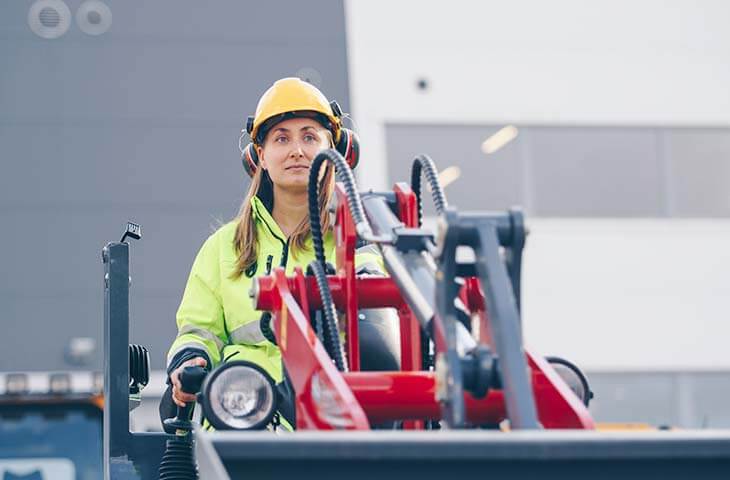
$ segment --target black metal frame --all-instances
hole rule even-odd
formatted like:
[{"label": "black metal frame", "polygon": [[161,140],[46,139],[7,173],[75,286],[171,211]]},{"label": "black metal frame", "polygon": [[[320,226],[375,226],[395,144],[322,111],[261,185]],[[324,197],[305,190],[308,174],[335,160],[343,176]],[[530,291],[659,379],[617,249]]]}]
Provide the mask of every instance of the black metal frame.
[{"label": "black metal frame", "polygon": [[129,432],[129,391],[130,387],[129,368],[129,244],[122,242],[114,242],[105,246],[102,252],[102,257],[104,264],[104,350],[105,354],[104,377],[104,434],[103,445],[104,479],[118,479],[157,478],[159,465],[165,450],[165,441],[173,436],[162,433],[147,433]]},{"label": "black metal frame", "polygon": [[[445,211],[445,231],[439,235],[442,239],[438,260],[437,285],[438,308],[441,318],[448,319],[445,325],[452,328],[456,321],[456,308],[453,302],[459,292],[459,286],[453,281],[457,275],[471,273],[478,277],[484,291],[487,310],[490,316],[491,334],[498,359],[504,399],[511,429],[536,429],[540,428],[522,342],[520,314],[515,292],[519,290],[519,270],[521,263],[521,251],[524,244],[524,228],[521,222],[511,221],[514,214],[498,214],[476,213],[462,215],[452,208]],[[449,382],[455,392],[449,396],[454,405],[450,408],[458,417],[460,427],[464,422],[464,403],[461,383]],[[458,264],[455,256],[458,246],[467,246],[473,249],[476,256],[472,265]],[[446,358],[450,369],[458,368],[459,358],[449,345],[451,356]],[[500,246],[506,246],[512,268],[505,264],[500,253]],[[511,248],[517,238],[517,244]]]},{"label": "black metal frame", "polygon": [[[475,276],[480,279],[490,317],[495,353],[498,357],[506,408],[512,429],[540,429],[523,347],[519,303],[522,252],[526,237],[522,213],[517,209],[504,214],[473,213],[461,214],[452,209],[446,209],[437,253],[431,234],[422,229],[406,228],[393,211],[392,195],[371,192],[362,196],[363,206],[375,234],[384,238],[391,238],[391,244],[380,244],[386,268],[398,286],[422,327],[437,343],[442,342],[436,361],[436,372],[442,374],[438,393],[445,423],[452,428],[466,427],[464,396],[463,358],[459,355],[459,324],[454,300],[458,297],[460,286],[453,280],[458,276]],[[459,264],[456,260],[456,251],[459,246],[470,246],[477,256],[471,264]],[[504,258],[499,248],[504,248]]]},{"label": "black metal frame", "polygon": [[401,475],[421,480],[450,478],[463,475],[516,479],[573,479],[658,478],[674,480],[690,478],[725,479],[730,468],[730,438],[726,432],[698,431],[691,432],[667,431],[632,433],[608,433],[580,431],[527,431],[506,433],[480,430],[453,430],[434,433],[400,431],[356,432],[300,432],[290,435],[277,436],[261,432],[198,432],[196,454],[199,462],[201,478],[218,478],[210,466],[223,464],[230,478],[279,478],[316,479],[345,476],[350,480],[385,478]]}]

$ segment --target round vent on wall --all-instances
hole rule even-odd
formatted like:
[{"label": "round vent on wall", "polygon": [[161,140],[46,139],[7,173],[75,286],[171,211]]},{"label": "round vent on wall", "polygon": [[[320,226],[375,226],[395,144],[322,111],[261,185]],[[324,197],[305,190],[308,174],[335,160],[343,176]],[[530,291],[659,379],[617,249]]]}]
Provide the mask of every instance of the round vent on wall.
[{"label": "round vent on wall", "polygon": [[71,13],[67,5],[61,0],[37,0],[31,7],[28,13],[28,23],[32,31],[39,36],[46,39],[54,39],[60,37],[68,30],[71,20]]},{"label": "round vent on wall", "polygon": [[89,35],[100,35],[108,31],[112,23],[112,14],[110,8],[104,3],[98,0],[86,0],[79,8],[76,13],[76,21],[80,29],[85,33]]},{"label": "round vent on wall", "polygon": [[322,88],[322,77],[320,73],[316,69],[309,67],[303,67],[296,72],[295,76],[311,84],[320,89]]}]

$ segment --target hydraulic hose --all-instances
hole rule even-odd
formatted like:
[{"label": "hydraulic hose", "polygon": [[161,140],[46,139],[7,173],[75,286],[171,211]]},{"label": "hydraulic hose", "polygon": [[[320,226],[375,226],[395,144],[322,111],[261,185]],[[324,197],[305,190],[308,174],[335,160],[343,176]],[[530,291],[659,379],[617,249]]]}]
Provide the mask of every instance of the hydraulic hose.
[{"label": "hydraulic hose", "polygon": [[337,316],[324,267],[315,260],[310,263],[310,267],[314,275],[319,289],[322,302],[322,310],[324,314],[324,321],[322,325],[325,349],[333,360],[336,366],[339,371],[347,371],[348,369],[346,358],[340,339],[339,331],[337,321]]},{"label": "hydraulic hose", "polygon": [[348,203],[358,236],[366,242],[388,242],[392,240],[389,236],[380,237],[373,234],[372,229],[365,215],[360,195],[355,182],[354,176],[350,167],[340,153],[333,149],[327,149],[319,153],[313,161],[310,171],[308,186],[308,201],[310,224],[312,234],[315,258],[326,269],[321,228],[321,221],[319,213],[319,176],[322,165],[326,160],[336,167],[336,177],[344,186]]},{"label": "hydraulic hose", "polygon": [[344,186],[350,209],[353,219],[359,234],[372,237],[372,232],[365,216],[361,201],[351,169],[341,154],[335,150],[329,149],[321,152],[314,158],[310,171],[308,186],[308,203],[310,226],[312,236],[315,259],[310,266],[315,276],[322,300],[324,318],[321,326],[324,346],[340,371],[346,371],[348,367],[341,343],[337,321],[337,316],[326,275],[326,262],[325,258],[319,204],[320,200],[319,183],[320,171],[325,162],[329,162],[335,166],[337,178]]},{"label": "hydraulic hose", "polygon": [[[433,199],[437,214],[441,215],[447,206],[447,201],[438,177],[438,173],[435,164],[431,158],[424,154],[420,154],[414,160],[412,164],[411,175],[411,189],[415,194],[417,201],[417,211],[418,227],[422,227],[423,207],[423,203],[421,193],[421,174],[423,173],[430,185]],[[430,348],[431,342],[427,335],[422,335],[422,365],[424,369],[429,369],[433,364],[434,360],[430,353]]]},{"label": "hydraulic hose", "polygon": [[[260,318],[259,322],[261,332],[265,339],[275,345],[278,345],[275,334],[271,326],[272,316],[270,312],[264,312]],[[324,333],[320,311],[318,310],[313,313],[312,325],[319,339],[324,343]],[[308,268],[308,275],[310,270]]]},{"label": "hydraulic hose", "polygon": [[321,222],[319,210],[319,178],[322,165],[326,162],[330,162],[335,166],[337,178],[344,186],[355,225],[365,224],[369,226],[365,216],[361,201],[351,169],[341,154],[335,150],[329,149],[321,152],[314,158],[310,171],[308,189],[308,196],[309,216],[314,248],[315,258],[322,267],[326,269],[321,228]]},{"label": "hydraulic hose", "polygon": [[421,175],[422,171],[429,184],[437,214],[440,216],[448,205],[443,189],[439,181],[436,167],[432,159],[424,153],[416,157],[413,162],[411,172],[411,188],[417,198],[418,220],[419,228],[422,222]]},{"label": "hydraulic hose", "polygon": [[312,236],[315,259],[318,264],[324,266],[325,260],[319,204],[319,174],[322,165],[328,157],[322,152],[316,156],[310,169],[310,173],[308,185],[308,203],[310,227]]},{"label": "hydraulic hose", "polygon": [[259,322],[260,329],[263,336],[270,342],[275,345],[277,345],[276,337],[271,326],[272,314],[269,311],[262,313]]}]

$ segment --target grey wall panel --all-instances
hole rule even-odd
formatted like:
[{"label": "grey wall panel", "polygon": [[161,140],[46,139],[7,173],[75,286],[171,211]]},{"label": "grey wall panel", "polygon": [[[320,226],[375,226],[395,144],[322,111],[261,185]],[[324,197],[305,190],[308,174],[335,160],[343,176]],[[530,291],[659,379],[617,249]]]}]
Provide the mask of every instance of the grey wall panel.
[{"label": "grey wall panel", "polygon": [[[4,310],[2,324],[7,332],[3,336],[3,347],[0,351],[0,370],[63,370],[79,368],[100,368],[103,360],[103,344],[101,340],[103,332],[103,300],[97,295],[91,295],[87,292],[56,292],[45,295],[26,296],[15,292],[0,293],[0,301]],[[167,351],[176,333],[174,314],[179,302],[182,291],[169,294],[144,291],[132,285],[130,315],[132,320],[130,332],[130,342],[145,345],[149,349],[152,363],[157,368],[163,368]],[[89,337],[96,340],[96,348],[87,365],[77,365],[68,362],[67,351],[70,341],[75,337]]]},{"label": "grey wall panel", "polygon": [[589,374],[588,378],[595,396],[590,406],[590,410],[593,416],[603,422],[630,422],[647,423],[655,426],[671,424],[677,418],[676,393],[674,381],[670,374],[641,372],[641,374],[634,375],[627,373],[595,374]]},{"label": "grey wall panel", "polygon": [[134,305],[131,309],[130,314],[132,321],[130,327],[130,342],[148,346],[151,362],[159,368],[164,369],[167,352],[177,332],[175,321],[175,314],[182,295],[182,290],[169,294],[164,292],[158,293],[154,291],[142,290],[133,284],[133,290],[131,294]]},{"label": "grey wall panel", "polygon": [[[0,303],[3,308],[1,324],[4,328],[2,346],[0,350],[0,369],[5,371],[22,370],[65,370],[79,367],[66,362],[64,352],[71,338],[76,337],[90,337],[96,339],[96,351],[92,354],[90,365],[79,368],[100,367],[102,363],[102,335],[103,331],[102,312],[103,302],[87,292],[43,291],[43,286],[56,279],[39,276],[36,289],[31,291],[16,292],[3,289],[0,294]],[[99,281],[98,293],[103,291]]]},{"label": "grey wall panel", "polygon": [[89,125],[70,126],[0,125],[0,154],[4,159],[0,168],[0,201],[6,205],[52,205],[58,208],[83,205],[87,208],[138,204],[173,205],[197,208],[234,204],[248,186],[248,179],[237,156],[237,133],[235,128],[175,126],[168,127],[114,125]]},{"label": "grey wall panel", "polygon": [[665,139],[670,186],[673,200],[671,206],[673,214],[677,216],[698,217],[726,216],[730,215],[730,143],[730,135],[726,129],[671,129],[666,132]]},{"label": "grey wall panel", "polygon": [[[195,255],[205,238],[223,221],[229,220],[234,214],[205,209],[191,212],[186,209],[175,211],[134,206],[81,212],[73,209],[25,209],[3,214],[3,220],[14,228],[4,230],[0,260],[3,270],[13,274],[3,276],[0,292],[0,303],[3,307],[2,325],[13,326],[3,333],[3,344],[10,348],[0,349],[0,369],[23,369],[66,368],[73,366],[64,363],[63,354],[70,338],[88,336],[97,339],[97,351],[90,366],[100,367],[103,305],[101,249],[107,241],[118,241],[127,218],[136,220],[143,226],[143,240],[131,242],[130,263],[132,282],[130,293],[131,339],[149,347],[155,368],[161,368],[165,353],[175,334],[175,314]],[[32,347],[18,351],[28,341],[34,342]]]},{"label": "grey wall panel", "polygon": [[[499,210],[523,203],[524,193],[524,164],[518,140],[488,157],[481,152],[481,143],[498,129],[494,127],[439,125],[410,125],[388,124],[386,131],[386,143],[388,155],[388,173],[391,184],[397,181],[410,182],[411,163],[417,154],[424,153],[430,155],[440,171],[453,165],[461,168],[461,177],[448,186],[445,190],[449,203],[460,208],[475,210]],[[432,212],[431,200],[426,195],[424,203],[426,214]]]},{"label": "grey wall panel", "polygon": [[[1,118],[14,120],[25,119],[118,119],[162,118],[176,122],[201,119],[219,123],[234,120],[241,123],[259,96],[273,79],[293,75],[302,68],[314,68],[321,76],[321,86],[328,96],[337,99],[346,110],[349,106],[343,4],[334,0],[316,0],[308,2],[274,1],[255,4],[228,0],[210,6],[188,1],[146,2],[130,5],[125,2],[109,2],[113,15],[113,24],[108,32],[98,37],[84,35],[74,23],[65,35],[55,40],[41,39],[29,30],[26,19],[30,2],[4,2],[0,9],[0,47],[4,66],[0,92]],[[67,1],[73,14],[82,1]]]},{"label": "grey wall panel", "polygon": [[12,213],[3,212],[3,219],[6,223],[0,251],[0,261],[4,271],[12,273],[3,276],[2,289],[22,292],[94,290],[95,296],[102,275],[101,248],[109,241],[118,241],[129,218],[142,224],[143,240],[133,242],[130,265],[138,287],[156,289],[172,288],[181,292],[194,256],[206,238],[221,221],[227,221],[233,217],[233,212],[213,211],[174,211],[135,206],[95,211],[23,209]]},{"label": "grey wall panel", "polygon": [[726,372],[586,372],[595,397],[590,406],[591,413],[597,422],[617,423],[630,422],[647,423],[655,427],[662,425],[683,428],[730,428],[730,413],[728,413],[725,400],[730,389],[730,374]]},{"label": "grey wall panel", "polygon": [[494,154],[484,156],[479,147],[482,141],[498,129],[494,126],[419,124],[388,124],[386,131],[389,179],[407,180],[412,159],[417,152],[430,153],[440,169],[454,164],[462,168],[462,178],[446,189],[452,203],[468,209],[503,209],[515,204],[522,205],[530,215],[557,217],[724,217],[730,215],[730,198],[726,193],[730,186],[730,128],[694,128],[593,126],[571,127],[520,126],[518,137]]},{"label": "grey wall panel", "polygon": [[657,151],[656,133],[651,129],[633,128],[557,128],[531,127],[529,131],[534,213],[545,216],[662,216],[664,202],[663,171]]},{"label": "grey wall panel", "polygon": [[[322,89],[347,108],[347,92],[341,85],[345,79],[331,59],[344,55],[344,46],[335,44],[309,45],[267,46],[265,50],[260,46],[240,44],[151,43],[122,41],[114,43],[89,39],[78,45],[71,45],[61,39],[42,47],[37,40],[22,43],[7,56],[8,70],[3,73],[8,87],[0,91],[0,103],[3,107],[0,118],[35,122],[80,122],[99,121],[107,123],[115,120],[148,126],[147,122],[177,124],[209,122],[216,125],[243,124],[246,115],[252,114],[258,98],[274,79],[294,75],[301,67],[313,67],[322,74]],[[47,78],[49,70],[53,72],[53,78]],[[289,61],[277,63],[283,57]],[[43,47],[41,55],[35,55]]]},{"label": "grey wall panel", "polygon": [[[97,37],[87,36],[73,21],[68,32],[56,40],[40,39],[26,25],[31,2],[0,2],[0,220],[4,226],[0,243],[0,298],[4,299],[3,325],[11,325],[0,353],[1,370],[70,368],[61,355],[69,337],[93,336],[101,347],[102,298],[100,249],[107,241],[119,239],[127,219],[142,224],[144,239],[131,245],[132,340],[150,346],[154,368],[160,368],[175,331],[174,316],[196,251],[217,225],[234,217],[249,182],[240,164],[237,141],[246,116],[253,113],[258,97],[275,79],[296,74],[302,67],[316,69],[324,92],[349,110],[344,8],[340,0],[246,2],[230,0],[208,4],[191,1],[164,0],[153,2],[106,1],[114,14],[111,30]],[[97,351],[90,367],[101,368],[101,352]],[[82,0],[67,0],[73,14]],[[36,342],[31,349],[23,347],[30,337]]]},{"label": "grey wall panel", "polygon": [[682,405],[682,413],[688,417],[688,425],[695,427],[730,428],[730,412],[727,407],[727,399],[730,388],[730,376],[722,372],[693,373],[684,374],[678,382],[679,388],[687,388],[692,394],[683,396]]},{"label": "grey wall panel", "polygon": [[[217,1],[213,4],[203,3],[192,0],[153,2],[145,2],[126,7],[125,0],[112,0],[107,2],[114,11],[114,34],[121,36],[139,37],[148,40],[155,40],[161,37],[179,40],[193,40],[197,43],[204,41],[219,42],[230,40],[262,45],[279,45],[293,41],[341,42],[345,33],[345,21],[338,21],[343,9],[342,2],[335,0],[310,0],[306,2],[290,1],[243,2],[236,0]],[[68,0],[69,6],[81,4],[81,0]],[[275,28],[276,35],[272,34]]]}]

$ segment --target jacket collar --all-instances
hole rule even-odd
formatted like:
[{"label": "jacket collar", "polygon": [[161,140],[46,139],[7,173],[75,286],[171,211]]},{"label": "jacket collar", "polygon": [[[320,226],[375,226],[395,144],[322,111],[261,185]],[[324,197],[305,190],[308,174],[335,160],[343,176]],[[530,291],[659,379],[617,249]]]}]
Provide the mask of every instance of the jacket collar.
[{"label": "jacket collar", "polygon": [[258,196],[253,196],[251,199],[252,210],[256,219],[257,220],[265,224],[271,234],[278,238],[280,241],[287,242],[287,237],[273,218],[269,211]]}]

